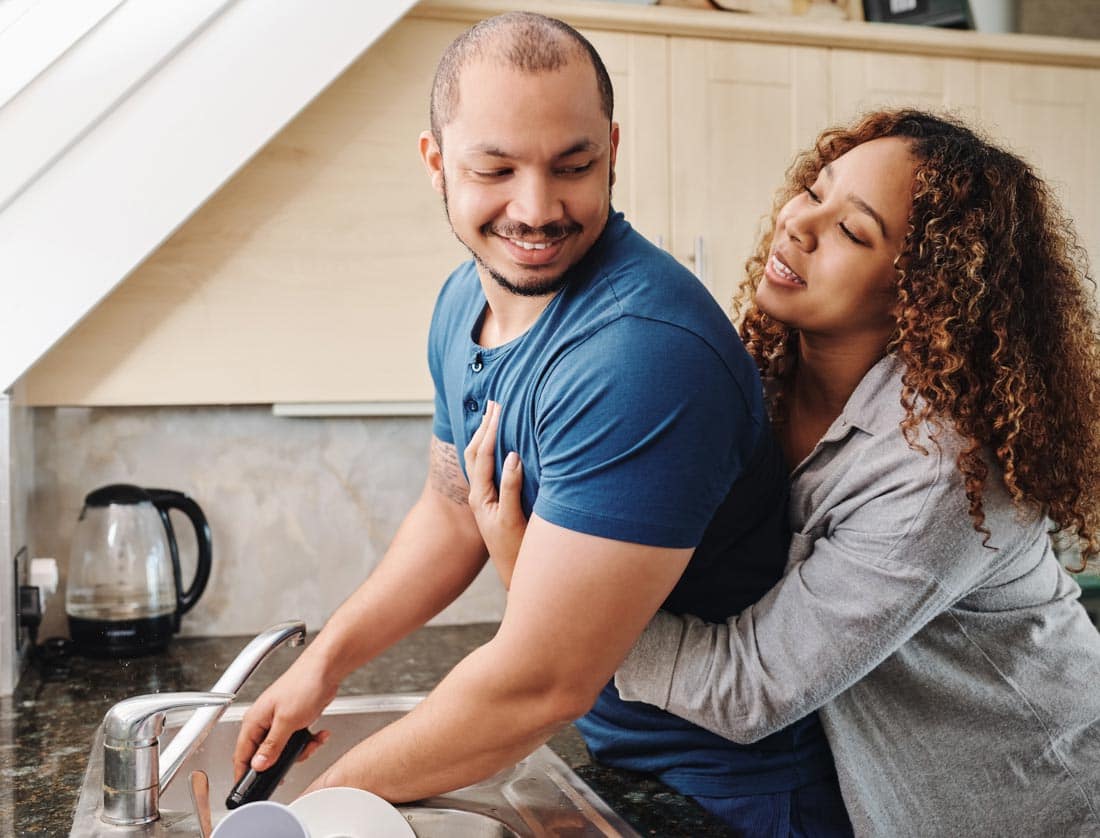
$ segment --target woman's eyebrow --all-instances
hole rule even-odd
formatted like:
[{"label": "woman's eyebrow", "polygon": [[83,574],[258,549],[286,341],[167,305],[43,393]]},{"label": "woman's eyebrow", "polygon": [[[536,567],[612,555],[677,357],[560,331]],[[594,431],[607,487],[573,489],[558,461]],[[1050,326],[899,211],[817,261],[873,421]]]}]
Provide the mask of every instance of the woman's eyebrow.
[{"label": "woman's eyebrow", "polygon": [[864,200],[852,193],[847,196],[849,201],[855,205],[863,212],[875,220],[881,230],[883,237],[889,239],[889,235],[884,220],[880,214]]},{"label": "woman's eyebrow", "polygon": [[[890,238],[883,218],[873,207],[864,200],[853,193],[847,194],[847,200],[855,205],[856,207],[869,216],[876,222],[881,231],[884,238]],[[822,171],[831,180],[834,176],[831,162],[825,165]]]}]

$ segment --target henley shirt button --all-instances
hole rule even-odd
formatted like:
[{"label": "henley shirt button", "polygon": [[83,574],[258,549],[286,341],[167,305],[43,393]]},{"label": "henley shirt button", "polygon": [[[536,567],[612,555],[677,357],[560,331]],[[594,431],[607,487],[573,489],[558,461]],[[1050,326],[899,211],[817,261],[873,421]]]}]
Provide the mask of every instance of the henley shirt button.
[{"label": "henley shirt button", "polygon": [[474,361],[471,364],[471,370],[475,373],[479,373],[483,368],[483,360],[480,352],[475,355]]},{"label": "henley shirt button", "polygon": [[466,400],[464,405],[467,411],[472,412],[470,413],[477,412],[479,406],[476,400],[471,398]]}]

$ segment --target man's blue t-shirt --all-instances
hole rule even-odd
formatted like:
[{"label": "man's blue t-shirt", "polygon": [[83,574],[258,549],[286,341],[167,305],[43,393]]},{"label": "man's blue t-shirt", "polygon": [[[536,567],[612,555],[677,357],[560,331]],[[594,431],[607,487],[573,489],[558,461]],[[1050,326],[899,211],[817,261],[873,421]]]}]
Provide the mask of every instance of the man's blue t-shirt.
[{"label": "man's blue t-shirt", "polygon": [[[517,451],[523,463],[523,511],[577,532],[652,546],[696,549],[686,571],[664,604],[667,610],[721,622],[757,600],[779,579],[787,557],[786,467],[766,421],[758,373],[725,314],[697,279],[668,254],[646,241],[616,212],[594,246],[570,272],[569,280],[527,332],[507,344],[487,349],[476,343],[486,304],[474,261],[464,263],[449,277],[440,294],[431,325],[428,357],[435,387],[434,435],[462,451],[476,430],[488,399],[503,405],[497,452]],[[788,790],[832,773],[832,760],[815,715],[752,746],[738,745],[648,704],[621,701],[611,682],[578,726],[593,754],[603,763],[656,774],[683,794],[730,796]]]}]

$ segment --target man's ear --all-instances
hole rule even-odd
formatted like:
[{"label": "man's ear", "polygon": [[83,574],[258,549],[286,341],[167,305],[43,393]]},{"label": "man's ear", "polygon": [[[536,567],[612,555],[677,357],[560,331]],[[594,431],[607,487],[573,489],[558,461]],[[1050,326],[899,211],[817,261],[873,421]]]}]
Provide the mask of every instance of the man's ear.
[{"label": "man's ear", "polygon": [[614,186],[616,180],[615,167],[617,156],[617,152],[620,136],[620,130],[618,122],[612,122],[610,128],[610,186]]},{"label": "man's ear", "polygon": [[442,194],[444,177],[443,172],[443,161],[442,152],[431,130],[425,130],[419,136],[419,149],[422,160],[431,180],[432,186],[438,193]]}]

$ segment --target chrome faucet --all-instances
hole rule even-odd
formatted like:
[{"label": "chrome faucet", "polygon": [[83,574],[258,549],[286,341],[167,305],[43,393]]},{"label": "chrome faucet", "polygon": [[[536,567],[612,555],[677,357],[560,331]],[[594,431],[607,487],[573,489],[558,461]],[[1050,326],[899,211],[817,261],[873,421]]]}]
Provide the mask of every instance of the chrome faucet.
[{"label": "chrome faucet", "polygon": [[[248,643],[228,667],[209,692],[162,693],[139,696],[119,702],[110,709],[104,719],[104,760],[102,821],[119,825],[137,825],[151,822],[159,818],[159,796],[172,780],[187,757],[199,747],[248,678],[269,654],[288,642],[293,646],[303,645],[307,628],[303,621],[288,621],[268,628]],[[194,708],[194,712],[160,755],[158,739],[168,711]]]},{"label": "chrome faucet", "polygon": [[159,798],[161,786],[158,780],[159,750],[158,738],[163,728],[166,714],[171,710],[215,706],[224,709],[235,697],[230,693],[175,692],[137,696],[118,702],[106,714],[103,725],[104,733],[103,803],[101,820],[118,825],[134,825],[148,823],[159,818]]}]

